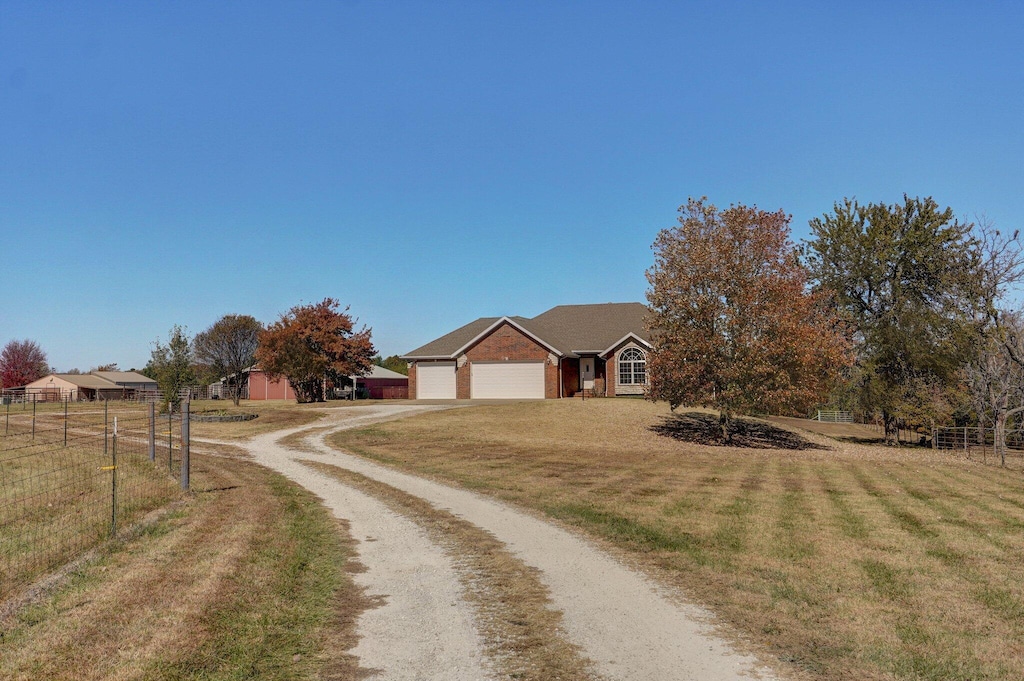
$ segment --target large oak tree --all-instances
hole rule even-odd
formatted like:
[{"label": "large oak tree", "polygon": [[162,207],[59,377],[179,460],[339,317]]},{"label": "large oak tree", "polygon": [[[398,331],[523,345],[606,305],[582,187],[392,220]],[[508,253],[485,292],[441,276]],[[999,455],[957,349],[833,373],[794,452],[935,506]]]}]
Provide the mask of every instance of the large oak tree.
[{"label": "large oak tree", "polygon": [[974,354],[985,312],[983,249],[972,233],[973,224],[956,221],[950,208],[941,209],[933,199],[905,198],[902,203],[861,205],[851,199],[835,205],[832,213],[809,221],[814,238],[806,244],[806,261],[817,287],[832,294],[855,331],[857,359],[851,386],[855,398],[865,411],[881,413],[888,439],[893,439],[898,419],[910,416],[921,401],[919,386],[948,387],[958,382],[957,375]]},{"label": "large oak tree", "polygon": [[261,333],[256,357],[259,367],[272,378],[286,377],[295,391],[299,402],[320,402],[325,400],[325,381],[339,383],[346,376],[365,375],[370,369],[375,352],[371,339],[371,330],[365,327],[358,331],[353,330],[356,322],[350,315],[347,307],[339,312],[339,302],[327,297],[320,303],[294,307],[279,320]]},{"label": "large oak tree", "polygon": [[732,415],[757,411],[805,411],[825,398],[850,360],[845,330],[820,295],[809,293],[807,275],[789,238],[789,217],[783,211],[769,212],[737,204],[721,211],[703,199],[692,199],[679,209],[678,226],[660,232],[654,244],[655,264],[647,273],[650,288],[647,295],[652,312],[649,322],[655,343],[649,362],[650,379],[649,398],[667,400],[673,409],[680,405],[706,405],[720,411],[724,439],[729,441]]},{"label": "large oak tree", "polygon": [[196,361],[205,366],[212,377],[225,378],[230,395],[235,405],[239,405],[244,376],[254,364],[259,341],[259,335],[264,326],[251,315],[226,315],[195,337],[193,344]]}]

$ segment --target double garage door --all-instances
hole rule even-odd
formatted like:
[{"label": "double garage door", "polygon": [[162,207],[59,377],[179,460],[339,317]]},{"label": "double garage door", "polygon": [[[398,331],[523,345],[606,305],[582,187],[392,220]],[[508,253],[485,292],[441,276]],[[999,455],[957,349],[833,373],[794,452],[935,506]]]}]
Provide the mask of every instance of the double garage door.
[{"label": "double garage door", "polygon": [[[545,395],[545,362],[475,362],[470,365],[470,396],[474,399],[543,399]],[[417,365],[417,399],[456,399],[455,362],[423,363]]]}]

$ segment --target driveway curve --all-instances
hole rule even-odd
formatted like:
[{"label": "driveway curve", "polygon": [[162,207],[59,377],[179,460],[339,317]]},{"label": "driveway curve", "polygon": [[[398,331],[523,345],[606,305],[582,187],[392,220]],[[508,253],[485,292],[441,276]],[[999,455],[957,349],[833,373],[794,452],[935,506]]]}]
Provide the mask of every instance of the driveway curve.
[{"label": "driveway curve", "polygon": [[[376,405],[330,411],[326,419],[310,426],[262,435],[245,444],[257,461],[280,472],[322,497],[335,514],[348,520],[357,540],[368,594],[387,594],[388,606],[370,611],[358,623],[361,642],[353,652],[367,666],[382,670],[388,679],[485,679],[491,676],[469,610],[458,595],[458,581],[442,554],[411,521],[405,520],[371,497],[298,463],[295,459],[312,459],[347,469],[426,500],[436,508],[450,512],[493,534],[520,560],[539,571],[540,580],[549,588],[553,607],[561,611],[567,638],[581,648],[604,679],[635,681],[773,679],[781,678],[715,634],[710,613],[694,605],[680,604],[643,575],[625,565],[579,536],[491,498],[405,473],[330,448],[324,441],[330,432],[413,415],[444,407],[409,405]],[[278,442],[282,437],[309,429],[312,452],[289,449]],[[396,649],[407,636],[425,640],[395,660]],[[433,675],[424,662],[438,662]],[[437,631],[445,640],[431,640]],[[450,615],[454,623],[438,622]]]}]

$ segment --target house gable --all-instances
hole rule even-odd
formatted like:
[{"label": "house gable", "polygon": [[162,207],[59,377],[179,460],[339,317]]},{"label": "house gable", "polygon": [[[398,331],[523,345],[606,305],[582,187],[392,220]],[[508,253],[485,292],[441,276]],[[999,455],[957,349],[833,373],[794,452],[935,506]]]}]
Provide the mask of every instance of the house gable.
[{"label": "house gable", "polygon": [[[417,366],[455,361],[455,398],[464,399],[473,397],[473,364],[481,365],[478,374],[488,374],[487,390],[481,382],[479,396],[494,397],[495,386],[507,385],[509,394],[534,394],[535,390],[522,388],[524,380],[539,390],[540,371],[544,378],[544,397],[553,398],[572,393],[573,376],[579,376],[578,357],[606,358],[614,350],[628,342],[635,343],[646,352],[650,347],[644,322],[648,308],[640,303],[605,303],[607,304],[558,306],[532,319],[520,317],[497,317],[481,318],[426,344],[402,357],[410,362],[410,394],[417,395]],[[512,362],[536,364],[535,368],[505,371],[494,366]],[[614,394],[614,382],[609,374],[609,394]],[[598,361],[599,372],[604,371],[604,361]],[[604,376],[597,377],[603,384]]]}]

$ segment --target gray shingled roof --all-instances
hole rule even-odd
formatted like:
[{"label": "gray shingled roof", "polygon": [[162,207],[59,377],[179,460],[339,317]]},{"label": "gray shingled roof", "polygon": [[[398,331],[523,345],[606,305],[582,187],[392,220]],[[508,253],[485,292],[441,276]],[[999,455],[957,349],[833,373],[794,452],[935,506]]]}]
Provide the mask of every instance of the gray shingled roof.
[{"label": "gray shingled roof", "polygon": [[602,352],[631,333],[648,342],[650,337],[643,324],[649,309],[642,303],[606,303],[602,304],[557,306],[526,322],[527,328],[566,354],[581,352]]},{"label": "gray shingled roof", "polygon": [[[562,354],[573,357],[577,352],[596,353],[603,352],[631,333],[649,344],[650,336],[643,324],[649,309],[642,303],[605,303],[599,304],[557,306],[531,319],[516,316],[507,318]],[[503,318],[499,317],[484,317],[476,320],[405,355],[406,359],[441,358],[453,358],[478,336]]]}]

